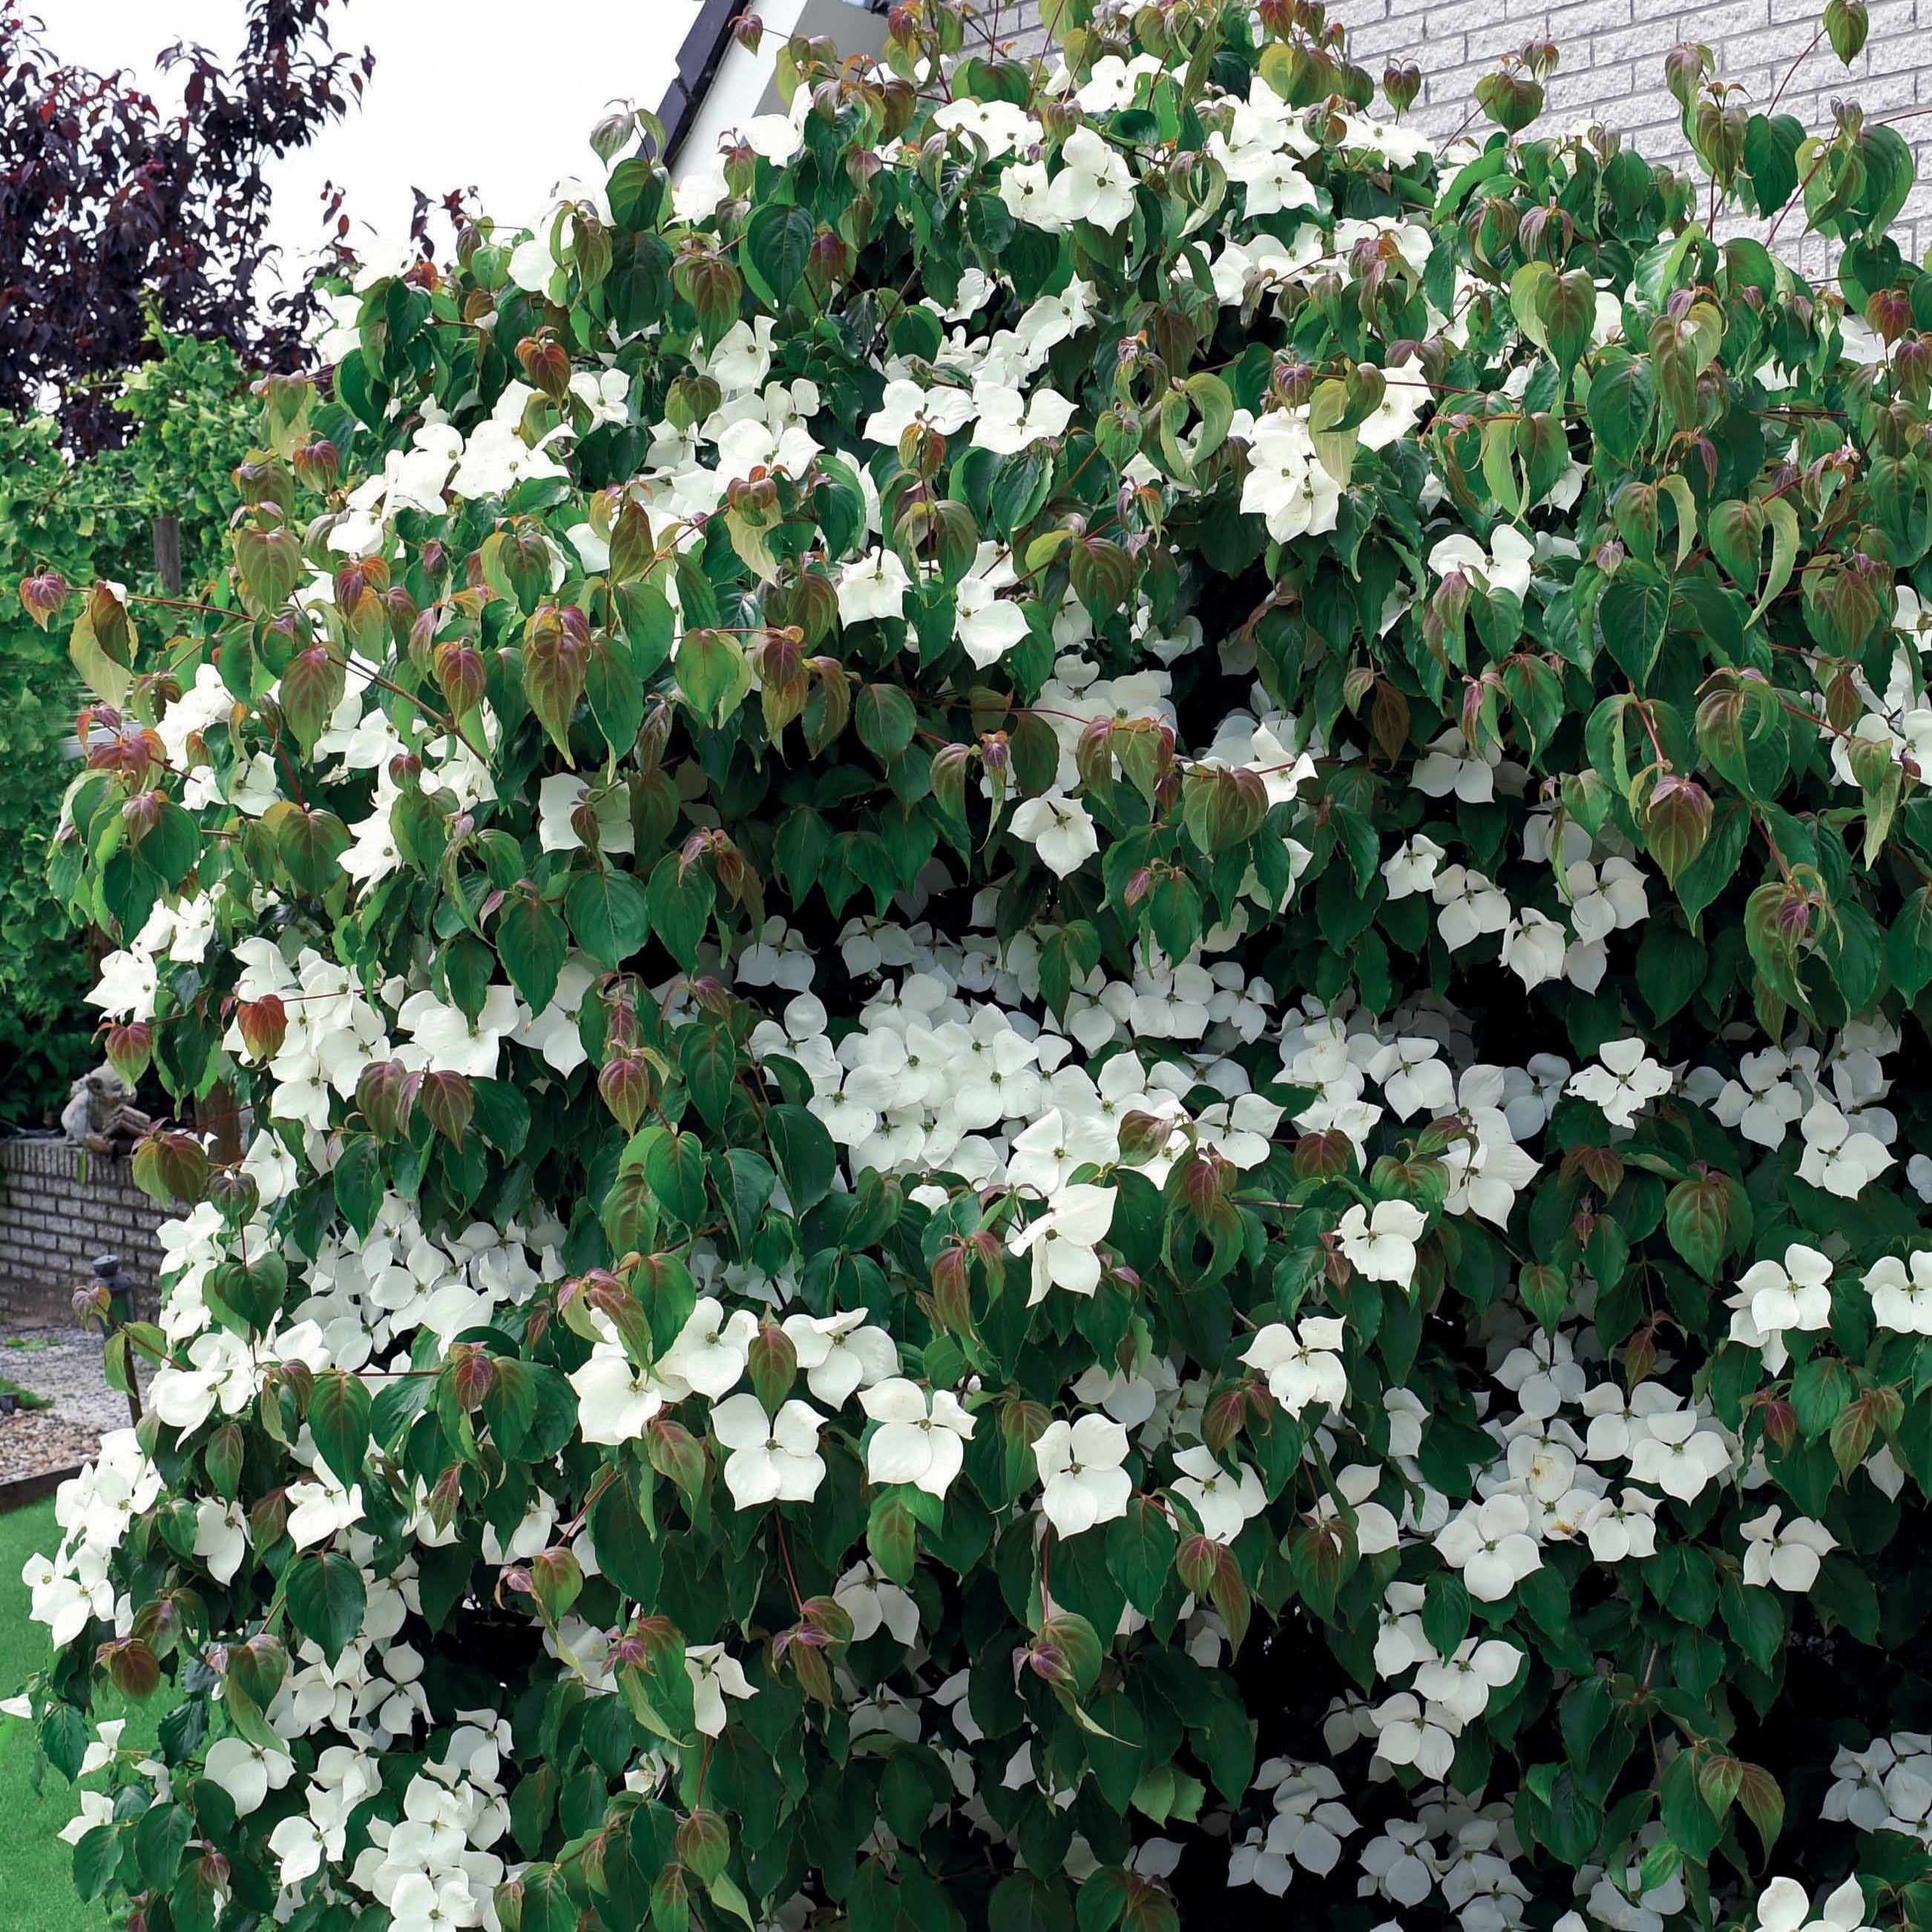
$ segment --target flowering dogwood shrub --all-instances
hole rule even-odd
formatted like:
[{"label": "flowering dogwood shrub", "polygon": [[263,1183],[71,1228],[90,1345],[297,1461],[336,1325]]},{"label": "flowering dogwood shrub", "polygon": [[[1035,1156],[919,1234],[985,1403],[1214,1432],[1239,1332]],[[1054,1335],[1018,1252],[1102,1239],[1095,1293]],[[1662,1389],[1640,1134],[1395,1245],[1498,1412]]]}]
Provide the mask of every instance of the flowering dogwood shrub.
[{"label": "flowering dogwood shrub", "polygon": [[[56,1654],[27,1695],[47,1756],[86,1781],[76,1873],[148,1930],[775,1926],[1156,1928],[1272,1895],[1335,1924],[1888,1926],[1929,1917],[1924,1617],[1932,1458],[1932,1119],[1922,1079],[1932,950],[1932,807],[1922,793],[1932,286],[1885,236],[1911,177],[1904,142],[1848,105],[1817,135],[1729,90],[1698,49],[1670,59],[1702,175],[1657,170],[1604,134],[1538,134],[1544,43],[1483,83],[1487,134],[1432,153],[1306,4],[1069,7],[1046,66],[1004,58],[968,17],[916,0],[875,68],[799,41],[778,56],[789,101],[674,187],[618,116],[593,143],[610,166],[531,233],[470,232],[454,268],[376,266],[337,302],[332,394],[271,380],[226,576],[182,608],[87,590],[71,645],[98,696],[55,878],[114,938],[97,993],[116,1054],[190,1096],[227,1082],[249,1111],[238,1162],[169,1127],[136,1156],[146,1184],[178,1201],[160,1321],[113,1334],[116,1372],[145,1364],[148,1414],[62,1494],[62,1541],[31,1576]],[[1714,225],[1788,211],[1842,248],[1825,288]],[[146,1692],[179,1687],[148,1755],[89,1720],[95,1686]],[[1849,59],[1863,9],[1835,0],[1827,30]],[[40,578],[24,594],[50,621],[74,593]]]}]

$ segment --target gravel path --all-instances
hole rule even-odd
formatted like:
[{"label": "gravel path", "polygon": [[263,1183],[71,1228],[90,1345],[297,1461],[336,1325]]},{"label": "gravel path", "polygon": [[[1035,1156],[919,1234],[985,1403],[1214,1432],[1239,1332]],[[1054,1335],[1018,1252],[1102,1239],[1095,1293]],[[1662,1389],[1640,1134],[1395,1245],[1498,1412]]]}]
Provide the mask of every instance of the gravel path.
[{"label": "gravel path", "polygon": [[0,1483],[10,1483],[72,1468],[92,1456],[100,1438],[97,1430],[63,1418],[53,1411],[22,1410],[0,1418]]},{"label": "gravel path", "polygon": [[103,1367],[101,1336],[68,1327],[10,1330],[0,1340],[0,1377],[52,1399],[52,1407],[0,1416],[0,1481],[9,1481],[74,1466],[93,1455],[104,1431],[128,1425],[127,1396],[107,1387]]}]

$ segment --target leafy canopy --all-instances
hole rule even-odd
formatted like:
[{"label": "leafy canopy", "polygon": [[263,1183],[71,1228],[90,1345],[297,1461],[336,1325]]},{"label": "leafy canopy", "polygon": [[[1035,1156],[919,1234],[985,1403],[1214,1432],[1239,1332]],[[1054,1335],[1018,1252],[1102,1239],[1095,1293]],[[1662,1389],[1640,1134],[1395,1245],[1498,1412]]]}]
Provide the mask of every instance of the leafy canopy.
[{"label": "leafy canopy", "polygon": [[[370,274],[336,304],[331,391],[272,378],[223,581],[190,611],[40,576],[22,587],[100,698],[52,868],[56,891],[114,938],[99,989],[117,1054],[188,1096],[229,1081],[253,1111],[238,1167],[164,1130],[136,1157],[145,1184],[183,1203],[162,1321],[113,1335],[111,1363],[148,1362],[148,1412],[62,1499],[65,1542],[33,1578],[58,1648],[30,1707],[58,1766],[112,1766],[75,1850],[82,1892],[136,1902],[148,1928],[820,1924],[1155,1928],[1280,1892],[1336,1924],[1919,1923],[1924,1905],[1932,1159],[1922,1064],[1932,940],[1922,658],[1931,283],[1886,238],[1912,174],[1898,134],[1847,105],[1819,133],[1743,100],[1694,48],[1669,61],[1703,178],[1537,122],[1554,48],[1533,43],[1479,88],[1492,132],[1432,154],[1306,4],[1065,7],[1050,68],[1006,59],[948,7],[916,0],[874,68],[799,41],[778,56],[790,104],[672,182],[620,116],[596,136],[608,170],[526,236],[476,227],[453,269]],[[183,1688],[154,1762],[87,1755],[92,1684],[151,1689],[166,1671]],[[1836,282],[1808,286],[1760,242],[1712,233],[1741,211],[1839,244]],[[1864,9],[1834,0],[1828,38],[1853,58]]]}]

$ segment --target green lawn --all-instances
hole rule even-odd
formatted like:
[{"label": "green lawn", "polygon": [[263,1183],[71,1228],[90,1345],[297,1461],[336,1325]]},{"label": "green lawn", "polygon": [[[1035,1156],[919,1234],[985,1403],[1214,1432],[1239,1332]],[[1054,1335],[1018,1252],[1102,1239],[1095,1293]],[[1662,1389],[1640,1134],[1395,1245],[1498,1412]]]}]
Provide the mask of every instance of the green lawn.
[{"label": "green lawn", "polygon": [[[75,1894],[70,1876],[70,1850],[56,1834],[76,1808],[72,1786],[49,1767],[37,1794],[32,1781],[37,1746],[28,1726],[20,1720],[0,1716],[0,1928],[34,1928],[35,1932],[99,1932],[110,1922],[100,1906],[82,1905]],[[0,1517],[0,1696],[11,1696],[44,1658],[46,1628],[28,1620],[28,1594],[20,1580],[22,1564],[35,1550],[51,1554],[59,1538],[51,1498]],[[147,1709],[131,1711],[128,1740],[151,1732],[161,1708],[159,1698]]]}]

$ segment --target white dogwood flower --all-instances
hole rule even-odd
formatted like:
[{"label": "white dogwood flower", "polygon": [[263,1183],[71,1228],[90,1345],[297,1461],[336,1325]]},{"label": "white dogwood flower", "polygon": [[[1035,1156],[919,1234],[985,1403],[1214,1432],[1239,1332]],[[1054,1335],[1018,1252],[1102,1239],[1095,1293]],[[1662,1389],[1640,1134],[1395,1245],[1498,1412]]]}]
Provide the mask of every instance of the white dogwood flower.
[{"label": "white dogwood flower", "polygon": [[1414,1687],[1418,1694],[1464,1726],[1475,1720],[1487,1706],[1492,1692],[1506,1688],[1515,1679],[1524,1662],[1523,1653],[1516,1646],[1499,1639],[1472,1638],[1465,1639],[1450,1656],[1424,1660],[1417,1671]]},{"label": "white dogwood flower", "polygon": [[1645,1042],[1639,1037],[1606,1042],[1598,1050],[1598,1066],[1584,1068],[1570,1078],[1565,1091],[1595,1104],[1611,1125],[1626,1128],[1634,1127],[1637,1114],[1649,1101],[1670,1090],[1674,1078],[1661,1064],[1649,1058]]},{"label": "white dogwood flower", "polygon": [[698,1298],[678,1336],[657,1364],[658,1378],[670,1389],[681,1384],[715,1401],[733,1388],[744,1373],[752,1342],[758,1331],[759,1317],[750,1310],[740,1309],[728,1316],[721,1302],[709,1295]]},{"label": "white dogwood flower", "polygon": [[1312,1405],[1339,1410],[1347,1402],[1347,1382],[1341,1354],[1346,1324],[1337,1318],[1307,1316],[1302,1322],[1298,1330],[1286,1324],[1267,1324],[1258,1333],[1240,1360],[1264,1377],[1270,1396],[1295,1416]]},{"label": "white dogwood flower", "polygon": [[1518,1583],[1541,1566],[1540,1551],[1528,1532],[1532,1518],[1528,1504],[1521,1496],[1503,1491],[1480,1502],[1468,1502],[1435,1538],[1435,1546],[1445,1563],[1460,1571],[1469,1596],[1481,1602],[1495,1602],[1506,1598]]},{"label": "white dogwood flower", "polygon": [[932,1495],[943,1497],[963,1465],[964,1444],[973,1434],[976,1420],[949,1390],[927,1390],[908,1379],[892,1377],[865,1390],[860,1405],[878,1426],[867,1443],[867,1474],[875,1484],[910,1484]]},{"label": "white dogwood flower", "polygon": [[1882,1257],[1863,1276],[1863,1284],[1871,1300],[1873,1317],[1880,1327],[1897,1333],[1932,1335],[1932,1250],[1913,1252],[1908,1262],[1892,1256]]},{"label": "white dogwood flower", "polygon": [[1015,812],[1009,824],[1013,836],[1033,846],[1042,863],[1058,876],[1065,878],[1077,870],[1100,849],[1098,836],[1090,815],[1076,799],[1049,794],[1024,800]]},{"label": "white dogwood flower", "polygon": [[1741,1277],[1738,1287],[1749,1297],[1750,1322],[1762,1334],[1776,1334],[1790,1329],[1814,1332],[1829,1325],[1832,1304],[1830,1284],[1833,1271],[1831,1259],[1817,1250],[1798,1243],[1788,1245],[1781,1262],[1768,1258],[1758,1262]]},{"label": "white dogwood flower", "polygon": [[1102,1414],[1088,1414],[1071,1424],[1062,1418],[1052,1421],[1032,1445],[1038,1474],[1044,1486],[1041,1505],[1054,1531],[1062,1536],[1072,1536],[1124,1515],[1133,1489],[1131,1478],[1123,1466],[1130,1445],[1126,1429]]},{"label": "white dogwood flower", "polygon": [[904,596],[911,583],[904,566],[894,550],[884,547],[844,566],[836,586],[840,622],[848,625],[903,616]]},{"label": "white dogwood flower", "polygon": [[1445,946],[1452,952],[1462,950],[1485,936],[1506,931],[1512,914],[1508,898],[1480,872],[1455,864],[1439,871],[1431,884],[1432,896],[1438,908],[1438,929]]},{"label": "white dogwood flower", "polygon": [[1508,592],[1520,600],[1528,594],[1535,556],[1535,543],[1511,525],[1502,523],[1497,526],[1487,551],[1473,536],[1460,532],[1441,539],[1430,550],[1429,568],[1439,576],[1458,570],[1493,592]]},{"label": "white dogwood flower", "polygon": [[1414,767],[1412,781],[1417,790],[1429,798],[1444,798],[1452,795],[1466,803],[1489,802],[1494,797],[1496,769],[1502,761],[1502,747],[1492,740],[1472,748],[1461,729],[1451,726],[1434,738]]},{"label": "white dogwood flower", "polygon": [[1814,1101],[1800,1123],[1806,1146],[1798,1169],[1801,1178],[1814,1186],[1846,1199],[1856,1199],[1868,1184],[1894,1162],[1885,1144],[1872,1133],[1856,1129],[1840,1108],[1822,1097]]},{"label": "white dogwood flower", "polygon": [[686,1647],[686,1667],[692,1688],[694,1726],[706,1737],[722,1736],[727,1724],[727,1698],[743,1701],[757,1694],[740,1664],[728,1654],[722,1642]]},{"label": "white dogwood flower", "polygon": [[1288,411],[1270,411],[1256,422],[1249,440],[1250,469],[1244,483],[1240,508],[1264,517],[1270,536],[1280,542],[1333,529],[1339,508],[1340,487],[1318,460],[1310,433],[1300,416]]},{"label": "white dogwood flower", "polygon": [[1743,1569],[1744,1583],[1765,1587],[1773,1586],[1799,1594],[1808,1592],[1818,1578],[1823,1557],[1838,1546],[1838,1540],[1823,1525],[1804,1516],[1795,1516],[1779,1528],[1780,1509],[1774,1504],[1761,1514],[1738,1526],[1747,1541]]},{"label": "white dogwood flower", "polygon": [[998,591],[1014,585],[1018,579],[1010,554],[1001,547],[988,542],[981,543],[972,566],[956,588],[955,634],[975,668],[986,668],[1020,644],[1030,634],[1030,624],[1020,602],[999,597]]},{"label": "white dogwood flower", "polygon": [[1175,1463],[1183,1473],[1170,1484],[1171,1490],[1192,1509],[1205,1534],[1216,1542],[1232,1542],[1248,1520],[1265,1508],[1266,1496],[1258,1474],[1246,1465],[1239,1465],[1232,1474],[1205,1445],[1198,1444],[1178,1452]]},{"label": "white dogwood flower", "polygon": [[715,1405],[711,1412],[712,1432],[728,1453],[723,1474],[736,1507],[742,1510],[775,1501],[808,1502],[815,1494],[826,1472],[817,1446],[821,1418],[808,1403],[794,1398],[784,1402],[776,1415],[769,1415],[755,1395],[742,1392]]},{"label": "white dogwood flower", "polygon": [[786,1317],[782,1325],[794,1348],[799,1367],[805,1372],[810,1394],[818,1400],[836,1410],[857,1390],[896,1374],[899,1366],[898,1351],[887,1330],[868,1322],[866,1311],[860,1309],[820,1318],[800,1312]]},{"label": "white dogwood flower", "polygon": [[1394,901],[1429,890],[1445,853],[1443,848],[1422,833],[1412,833],[1380,868],[1389,899]]},{"label": "white dogwood flower", "polygon": [[1426,1778],[1439,1779],[1447,1776],[1454,1758],[1454,1734],[1413,1693],[1404,1691],[1390,1697],[1376,1709],[1376,1755],[1390,1764],[1412,1766]]},{"label": "white dogwood flower", "polygon": [[1694,1411],[1687,1409],[1650,1417],[1642,1438],[1636,1442],[1630,1455],[1630,1473],[1636,1480],[1651,1483],[1678,1501],[1688,1502],[1710,1483],[1726,1474],[1732,1459],[1723,1438],[1714,1429],[1706,1429]]},{"label": "white dogwood flower", "polygon": [[1039,440],[1057,437],[1066,429],[1073,414],[1073,404],[1051,387],[1042,387],[1026,396],[1016,386],[982,378],[974,386],[971,400],[979,412],[971,440],[975,446],[1002,454],[1015,454]]},{"label": "white dogwood flower", "polygon": [[1392,1198],[1376,1203],[1372,1211],[1359,1203],[1346,1210],[1336,1228],[1338,1245],[1351,1265],[1366,1278],[1406,1288],[1412,1280],[1418,1258],[1416,1247],[1426,1225],[1426,1216],[1412,1203]]},{"label": "white dogwood flower", "polygon": [[1546,915],[1533,908],[1526,908],[1516,915],[1504,929],[1500,954],[1501,963],[1517,975],[1526,992],[1563,976],[1569,941],[1564,928]]},{"label": "white dogwood flower", "polygon": [[1055,1286],[1076,1294],[1092,1295],[1099,1286],[1102,1265],[1095,1250],[1110,1228],[1118,1192],[1114,1188],[1079,1183],[1063,1188],[1052,1198],[1048,1211],[1018,1229],[1007,1245],[1016,1256],[1031,1256],[1030,1304],[1042,1299]]},{"label": "white dogwood flower", "polygon": [[226,1792],[238,1815],[247,1816],[260,1808],[271,1791],[284,1789],[295,1774],[295,1764],[289,1755],[280,1750],[264,1747],[237,1736],[220,1737],[208,1746],[203,1761],[204,1775]]},{"label": "white dogwood flower", "polygon": [[915,424],[943,436],[952,436],[973,421],[977,406],[974,394],[968,390],[942,384],[928,388],[908,379],[896,379],[886,383],[880,406],[866,420],[862,430],[866,440],[896,446],[905,430]]},{"label": "white dogwood flower", "polygon": [[601,1342],[595,1345],[590,1358],[568,1378],[578,1396],[580,1427],[585,1442],[618,1445],[640,1438],[646,1424],[662,1408],[664,1397],[649,1372],[632,1363],[620,1346]]},{"label": "white dogwood flower", "polygon": [[1856,1876],[1846,1878],[1824,1901],[1814,1918],[1808,1893],[1797,1881],[1785,1876],[1775,1877],[1760,1894],[1755,1905],[1758,1932],[1874,1932],[1867,1924],[1864,1893]]},{"label": "white dogwood flower", "polygon": [[1060,168],[1052,178],[1047,201],[1052,214],[1062,224],[1082,220],[1110,232],[1126,220],[1133,206],[1133,178],[1124,160],[1093,127],[1076,128],[1062,146]]}]

